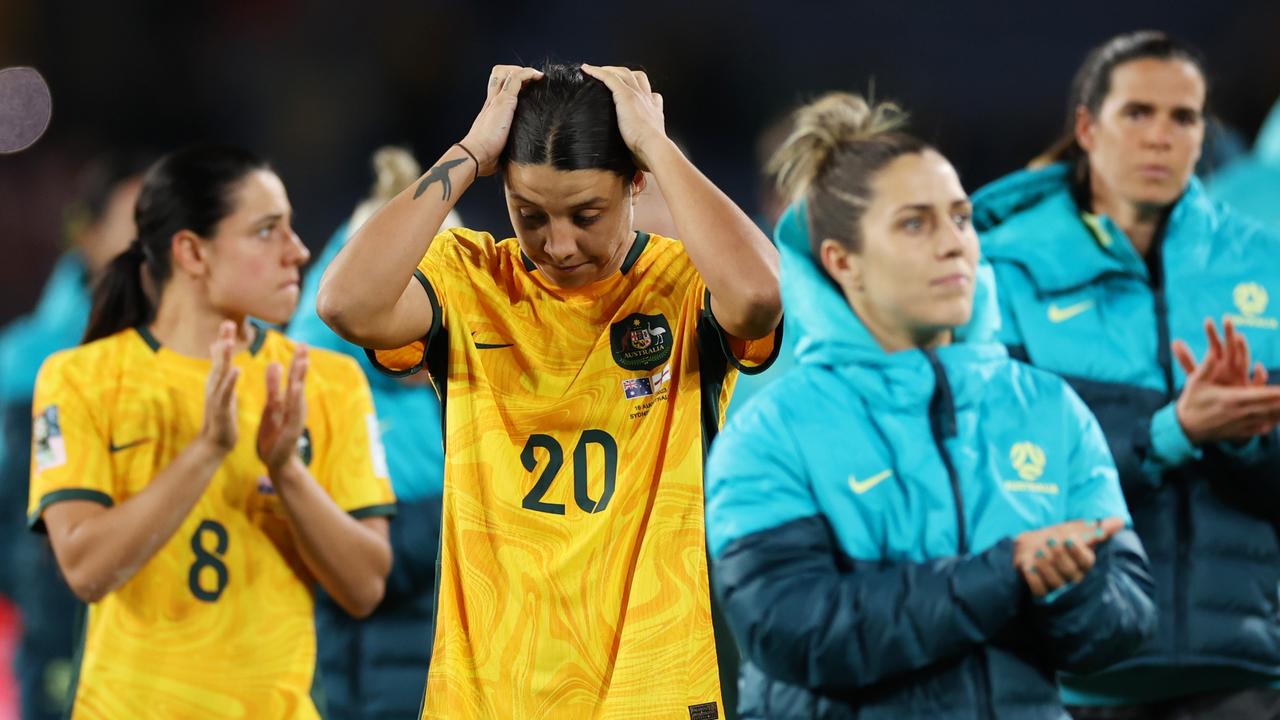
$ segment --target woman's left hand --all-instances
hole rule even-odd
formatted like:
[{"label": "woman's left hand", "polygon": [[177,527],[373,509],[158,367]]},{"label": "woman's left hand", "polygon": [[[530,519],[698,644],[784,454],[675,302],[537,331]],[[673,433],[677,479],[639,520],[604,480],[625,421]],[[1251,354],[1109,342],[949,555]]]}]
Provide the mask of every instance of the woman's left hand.
[{"label": "woman's left hand", "polygon": [[1124,528],[1124,518],[1110,517],[1092,522],[1076,520],[1022,533],[1015,539],[1014,564],[1034,596],[1041,597],[1067,585],[1080,582],[1093,567],[1096,559],[1094,549]]},{"label": "woman's left hand", "polygon": [[277,363],[273,363],[267,368],[266,381],[267,399],[263,411],[257,437],[257,455],[267,467],[269,473],[274,475],[297,456],[299,440],[304,430],[306,415],[305,380],[308,364],[307,346],[299,344],[290,366],[287,381],[282,393],[281,384],[282,367]]},{"label": "woman's left hand", "polygon": [[638,166],[643,170],[649,170],[648,153],[659,142],[668,141],[665,131],[662,96],[652,90],[646,73],[615,66],[594,66],[583,63],[581,67],[584,73],[601,81],[611,90],[615,104],[620,132],[624,141],[632,153]]}]

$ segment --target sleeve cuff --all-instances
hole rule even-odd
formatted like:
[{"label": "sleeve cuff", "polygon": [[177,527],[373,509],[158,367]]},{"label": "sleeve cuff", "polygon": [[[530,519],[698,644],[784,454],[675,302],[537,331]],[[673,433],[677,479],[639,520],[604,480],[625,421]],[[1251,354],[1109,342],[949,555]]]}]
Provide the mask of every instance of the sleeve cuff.
[{"label": "sleeve cuff", "polygon": [[[718,336],[721,351],[730,365],[736,370],[744,375],[756,375],[764,372],[770,368],[779,356],[783,342],[783,319],[780,318],[777,326],[771,334],[758,339],[747,341],[735,338],[721,326],[712,309],[710,289],[704,289],[704,312]],[[764,342],[772,342],[766,357],[757,363],[750,357],[755,349]],[[742,343],[744,351],[740,354],[731,346],[734,340]]]},{"label": "sleeve cuff", "polygon": [[1077,583],[1069,582],[1068,583],[1050,592],[1042,597],[1033,598],[1034,603],[1041,606],[1048,606],[1053,604],[1057,599],[1061,597],[1072,589],[1076,587]]},{"label": "sleeve cuff", "polygon": [[[402,348],[382,351],[364,348],[365,353],[371,365],[382,374],[395,378],[404,378],[415,374],[426,367],[428,346],[435,340],[442,326],[442,307],[432,285],[421,270],[415,270],[414,275],[425,291],[433,313],[431,326],[423,339]],[[384,352],[390,355],[410,355],[409,362],[397,363],[395,368],[385,364],[378,353]]]},{"label": "sleeve cuff", "polygon": [[347,511],[350,516],[358,520],[374,517],[385,517],[389,518],[394,517],[397,513],[397,506],[393,503],[388,503],[357,508]]},{"label": "sleeve cuff", "polygon": [[1171,467],[1202,458],[1203,451],[1191,443],[1177,419],[1175,403],[1169,403],[1154,414],[1151,421],[1151,452],[1153,459],[1165,466]]},{"label": "sleeve cuff", "polygon": [[42,534],[47,532],[43,519],[43,513],[51,505],[58,502],[69,500],[86,500],[98,503],[108,508],[113,506],[114,501],[111,496],[101,491],[84,488],[69,488],[50,492],[42,496],[35,509],[30,512],[27,518],[28,529],[34,532]]},{"label": "sleeve cuff", "polygon": [[1248,459],[1256,456],[1262,444],[1262,436],[1254,436],[1246,442],[1242,444],[1231,442],[1221,442],[1217,444],[1223,453],[1230,457],[1237,459]]},{"label": "sleeve cuff", "polygon": [[1105,569],[1100,548],[1094,548],[1097,559],[1094,566],[1089,570],[1079,582],[1069,582],[1041,597],[1033,598],[1033,603],[1040,607],[1064,611],[1075,607],[1089,600],[1097,595],[1097,586],[1104,581]]}]

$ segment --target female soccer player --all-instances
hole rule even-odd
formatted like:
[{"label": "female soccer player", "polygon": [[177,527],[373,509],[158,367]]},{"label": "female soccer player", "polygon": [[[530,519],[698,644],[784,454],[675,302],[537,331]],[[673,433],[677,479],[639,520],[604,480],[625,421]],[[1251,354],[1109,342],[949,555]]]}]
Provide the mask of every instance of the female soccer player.
[{"label": "female soccer player", "polygon": [[[340,334],[367,347],[385,368],[409,373],[426,366],[445,400],[446,461],[439,598],[424,717],[715,717],[720,703],[706,573],[702,485],[703,450],[716,431],[737,371],[760,371],[770,363],[781,313],[776,251],[745,214],[694,168],[663,133],[663,103],[644,74],[621,68],[555,65],[544,68],[494,67],[485,104],[467,136],[359,230],[326,272],[318,299],[319,314]],[[459,228],[433,236],[449,209],[477,177],[500,171],[516,237],[500,241],[487,234]],[[632,230],[632,203],[643,182],[643,169],[658,177],[682,241]]]},{"label": "female soccer player", "polygon": [[[1280,323],[1270,299],[1280,297],[1280,236],[1210,201],[1192,173],[1204,138],[1207,84],[1201,61],[1193,50],[1156,31],[1116,36],[1092,52],[1076,76],[1067,136],[1043,168],[1015,173],[980,191],[975,198],[986,252],[996,269],[1004,318],[1002,338],[1012,353],[1066,377],[1103,424],[1138,533],[1151,554],[1160,614],[1159,631],[1136,657],[1094,676],[1064,678],[1064,697],[1078,718],[1179,717],[1280,717],[1280,473],[1280,388],[1266,386],[1267,368],[1280,369]],[[1224,317],[1225,340],[1213,325],[1215,317]]]},{"label": "female soccer player", "polygon": [[785,303],[800,338],[798,365],[739,409],[717,441],[708,466],[708,528],[716,588],[744,656],[741,711],[747,718],[1064,718],[1054,672],[1086,670],[1124,657],[1155,627],[1145,555],[1131,530],[1116,474],[1097,422],[1059,378],[1012,361],[994,340],[989,270],[981,269],[968,199],[951,165],[935,149],[899,129],[902,115],[892,106],[869,107],[861,97],[835,92],[798,111],[795,129],[776,157],[780,180],[795,202],[779,225]]},{"label": "female soccer player", "polygon": [[284,187],[270,167],[238,148],[202,147],[173,152],[153,165],[144,179],[136,210],[137,240],[109,265],[96,289],[85,344],[46,360],[36,384],[29,522],[47,531],[62,573],[75,593],[90,606],[72,718],[317,718],[310,694],[315,660],[312,583],[316,581],[351,614],[365,615],[379,603],[390,563],[386,516],[394,501],[383,466],[368,386],[353,360],[299,346],[248,318],[284,323],[298,303],[299,270],[309,254],[290,227],[291,209]]}]

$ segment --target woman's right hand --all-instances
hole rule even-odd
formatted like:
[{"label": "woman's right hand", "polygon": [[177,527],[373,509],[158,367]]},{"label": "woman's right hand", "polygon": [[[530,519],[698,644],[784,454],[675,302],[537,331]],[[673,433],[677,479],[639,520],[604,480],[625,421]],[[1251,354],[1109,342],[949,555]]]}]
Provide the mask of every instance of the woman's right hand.
[{"label": "woman's right hand", "polygon": [[220,325],[217,338],[211,346],[212,366],[206,386],[204,421],[200,436],[222,452],[230,452],[236,445],[238,437],[236,386],[240,371],[232,362],[236,344],[236,323],[226,320]]},{"label": "woman's right hand", "polygon": [[1219,338],[1214,322],[1210,319],[1204,322],[1208,349],[1198,362],[1185,341],[1178,340],[1173,343],[1172,351],[1187,377],[1175,406],[1177,418],[1187,437],[1194,444],[1216,441],[1246,441],[1255,436],[1269,434],[1280,422],[1280,387],[1268,385],[1268,373],[1261,363],[1254,364],[1251,371],[1250,350],[1245,337],[1237,331],[1230,319],[1224,320],[1225,338]]},{"label": "woman's right hand", "polygon": [[1070,583],[1078,583],[1093,566],[1096,559],[1093,548],[1108,540],[1124,527],[1124,518],[1111,517],[1089,522],[1079,520],[1062,523],[1017,535],[1014,546],[1014,564],[1035,596],[1041,597]]},{"label": "woman's right hand", "polygon": [[487,176],[496,172],[499,158],[506,144],[517,103],[517,97],[525,82],[542,78],[543,73],[533,68],[509,65],[499,65],[494,67],[488,79],[486,100],[467,135],[462,141],[462,145],[474,155],[478,164],[478,175]]}]

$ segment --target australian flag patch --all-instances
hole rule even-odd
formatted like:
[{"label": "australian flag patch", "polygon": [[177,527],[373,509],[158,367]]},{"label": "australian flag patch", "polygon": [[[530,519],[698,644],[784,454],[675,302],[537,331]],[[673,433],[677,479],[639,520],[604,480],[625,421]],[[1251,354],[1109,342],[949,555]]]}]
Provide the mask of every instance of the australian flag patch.
[{"label": "australian flag patch", "polygon": [[635,379],[623,379],[622,384],[625,397],[628,399],[652,395],[653,391],[652,383],[650,378],[637,378]]}]

